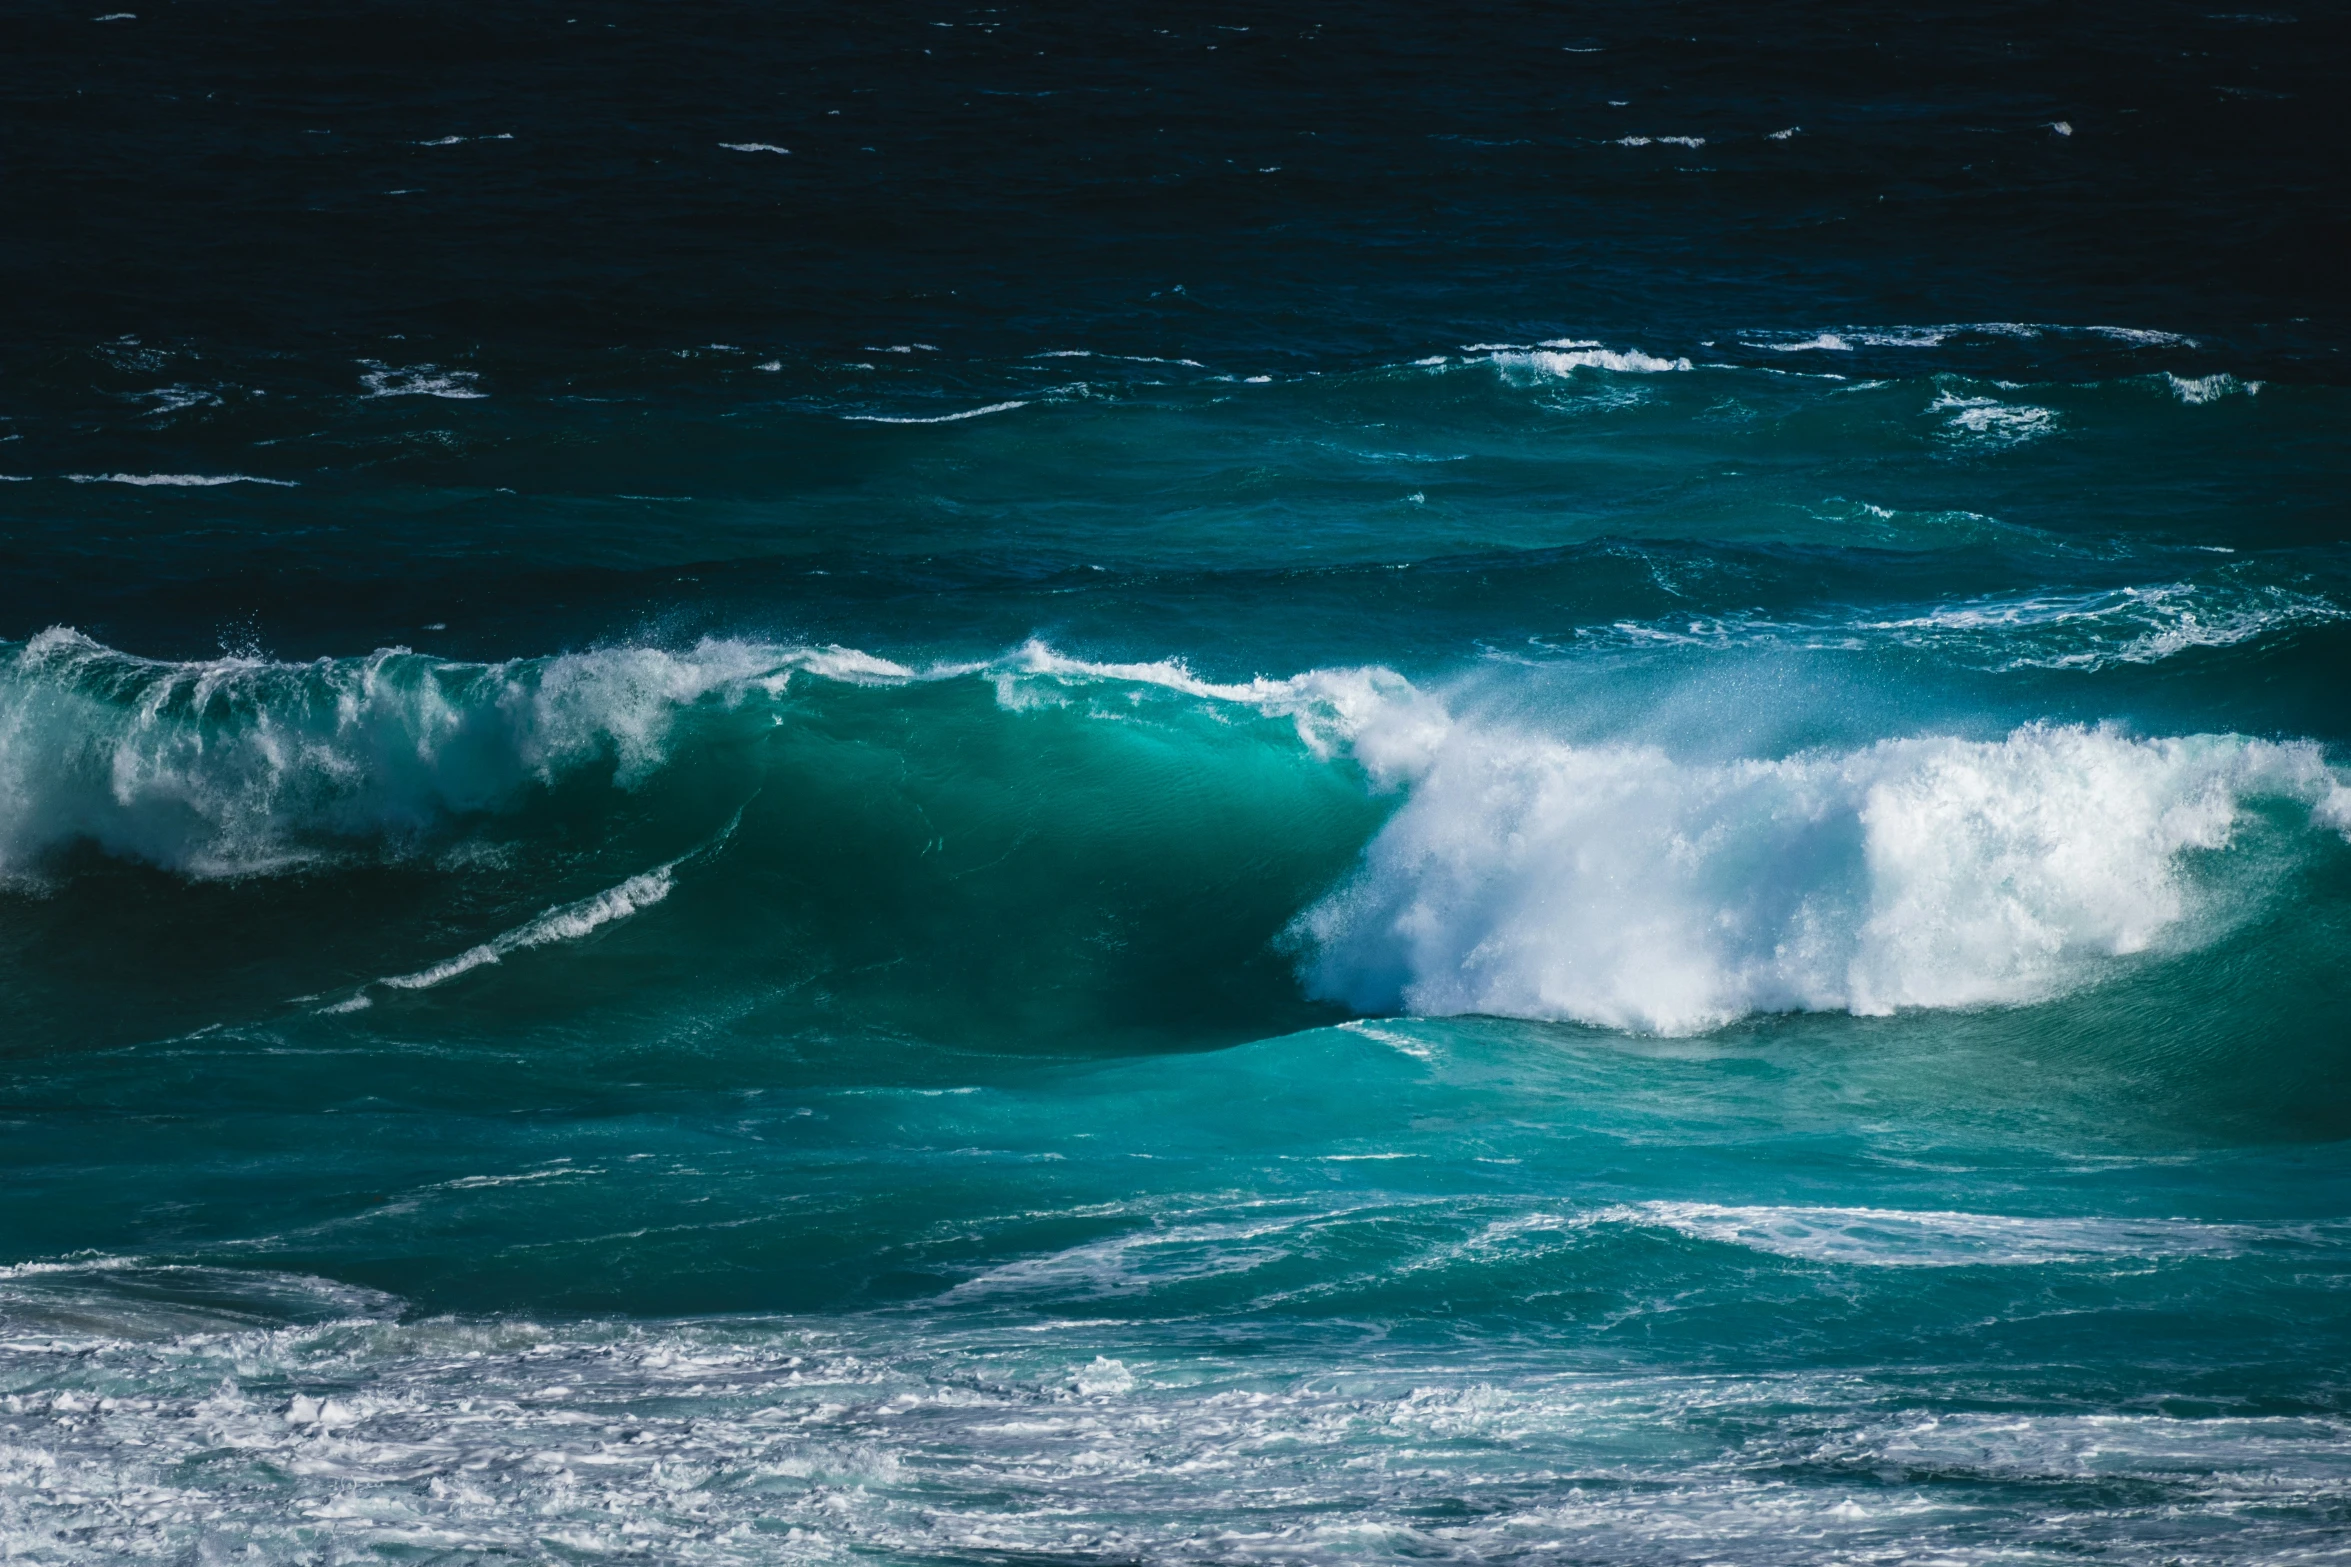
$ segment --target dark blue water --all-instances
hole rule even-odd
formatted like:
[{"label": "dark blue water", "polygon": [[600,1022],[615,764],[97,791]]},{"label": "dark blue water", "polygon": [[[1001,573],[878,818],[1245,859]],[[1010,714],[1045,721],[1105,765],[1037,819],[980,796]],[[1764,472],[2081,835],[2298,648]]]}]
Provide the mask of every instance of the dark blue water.
[{"label": "dark blue water", "polygon": [[0,17],[0,1555],[37,1562],[2320,1561],[2342,1551],[2351,1510],[2351,996],[2351,567],[2340,9],[1542,7],[1183,10],[125,4]]}]

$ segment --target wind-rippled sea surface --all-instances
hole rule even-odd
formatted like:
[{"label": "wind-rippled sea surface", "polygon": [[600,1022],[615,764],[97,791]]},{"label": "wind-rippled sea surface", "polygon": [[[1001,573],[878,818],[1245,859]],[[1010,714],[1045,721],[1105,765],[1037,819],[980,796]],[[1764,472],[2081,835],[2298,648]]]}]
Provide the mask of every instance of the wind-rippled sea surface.
[{"label": "wind-rippled sea surface", "polygon": [[38,1563],[2321,1562],[2351,1548],[2351,645],[2340,14],[2107,8],[1187,9],[131,4],[137,15],[33,5],[1,21],[0,630],[0,1557]]}]

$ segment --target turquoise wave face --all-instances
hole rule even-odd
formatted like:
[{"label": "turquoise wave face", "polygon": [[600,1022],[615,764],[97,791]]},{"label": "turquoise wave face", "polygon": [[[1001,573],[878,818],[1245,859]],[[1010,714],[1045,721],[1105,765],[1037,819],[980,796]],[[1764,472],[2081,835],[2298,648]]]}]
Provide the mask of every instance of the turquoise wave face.
[{"label": "turquoise wave face", "polygon": [[[1253,381],[1248,366],[1018,356],[849,383],[836,363],[695,360],[624,428],[473,369],[385,359],[281,444],[270,398],[78,433],[26,485],[0,677],[0,1162],[0,1536],[34,1553],[410,1550],[464,1560],[638,1551],[674,1560],[1532,1556],[1816,1561],[1822,1552],[2293,1554],[2340,1530],[2351,1187],[2339,956],[2351,931],[2339,389],[2237,375],[2169,338],[1838,330],[1703,343],[1458,345],[1428,362]],[[2079,380],[1988,359],[2025,342]]]}]

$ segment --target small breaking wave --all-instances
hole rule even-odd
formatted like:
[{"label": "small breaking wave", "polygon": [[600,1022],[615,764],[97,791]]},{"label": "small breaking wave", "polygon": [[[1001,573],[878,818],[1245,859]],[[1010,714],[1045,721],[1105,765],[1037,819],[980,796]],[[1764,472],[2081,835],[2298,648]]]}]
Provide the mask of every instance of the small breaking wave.
[{"label": "small breaking wave", "polygon": [[1610,349],[1598,343],[1575,340],[1557,340],[1526,349],[1502,349],[1486,355],[1483,362],[1494,364],[1507,375],[1548,379],[1570,378],[1577,370],[1601,370],[1619,374],[1648,374],[1691,371],[1694,363],[1685,356],[1666,358],[1637,349]]}]

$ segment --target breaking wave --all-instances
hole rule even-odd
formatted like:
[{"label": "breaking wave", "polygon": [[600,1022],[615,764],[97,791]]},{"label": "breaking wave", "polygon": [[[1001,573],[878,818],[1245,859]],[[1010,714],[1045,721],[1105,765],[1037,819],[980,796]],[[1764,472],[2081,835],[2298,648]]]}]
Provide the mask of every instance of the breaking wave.
[{"label": "breaking wave", "polygon": [[2106,728],[2030,725],[1994,742],[1928,736],[1778,759],[1690,764],[1647,745],[1575,746],[1524,731],[1459,729],[1447,737],[1348,883],[1308,910],[1293,927],[1312,991],[1364,1011],[1514,1015],[1668,1034],[1700,1032],[1753,1013],[1834,1010],[1874,1016],[1905,1008],[2018,1004],[2047,998],[2096,978],[2105,960],[2192,943],[2226,912],[2189,872],[2188,859],[2248,840],[2255,801],[2294,801],[2321,827],[2351,828],[2351,795],[2316,746],[2213,735],[2143,740]]},{"label": "breaking wave", "polygon": [[[1917,734],[1841,751],[1702,761],[1627,742],[1570,743],[1536,723],[1491,721],[1376,665],[1218,683],[1177,662],[1088,662],[1033,641],[991,660],[912,667],[851,650],[710,639],[682,651],[630,646],[495,664],[453,663],[402,650],[294,665],[241,657],[178,664],[135,658],[58,628],[0,656],[0,873],[23,880],[75,841],[201,879],[421,854],[572,779],[621,795],[758,742],[814,691],[874,686],[885,735],[923,724],[1002,726],[1062,712],[1053,744],[1089,756],[1086,805],[1055,806],[1077,777],[1013,740],[1000,805],[1027,825],[973,818],[960,831],[1017,843],[1056,833],[1082,866],[1084,834],[1183,777],[1215,785],[1230,814],[1199,817],[1155,849],[1170,885],[1245,885],[1303,825],[1257,799],[1251,758],[1279,754],[1362,802],[1344,778],[1399,802],[1387,816],[1326,804],[1314,828],[1357,868],[1275,917],[1310,994],[1364,1012],[1493,1013],[1670,1034],[1707,1030],[1756,1012],[2004,1005],[2038,1001],[2095,980],[2119,957],[2186,949],[2213,937],[2262,895],[2256,870],[2319,834],[2351,830],[2351,791],[2317,744],[2216,734],[2148,738],[2105,727],[2028,724],[1997,740]],[[676,858],[373,986],[424,989],[523,949],[571,941],[670,897]],[[957,811],[944,776],[918,784],[917,816]],[[828,827],[808,821],[766,851],[796,855],[822,845]],[[979,687],[943,707],[888,688]],[[965,740],[933,735],[941,757],[968,756]],[[1157,724],[1147,752],[1133,749],[1136,720]]]}]

